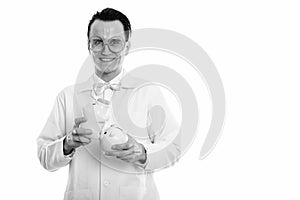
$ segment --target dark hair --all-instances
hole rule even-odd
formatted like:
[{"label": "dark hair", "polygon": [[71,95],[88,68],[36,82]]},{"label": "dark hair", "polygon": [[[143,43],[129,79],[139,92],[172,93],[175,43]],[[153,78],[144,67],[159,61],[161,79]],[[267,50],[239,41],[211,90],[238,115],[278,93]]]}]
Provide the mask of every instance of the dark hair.
[{"label": "dark hair", "polygon": [[129,19],[122,13],[121,12],[111,8],[104,8],[99,14],[98,10],[97,13],[94,14],[88,25],[88,29],[87,36],[89,39],[91,25],[92,25],[95,20],[110,21],[118,20],[122,23],[125,33],[125,37],[127,42],[131,34],[131,25]]}]

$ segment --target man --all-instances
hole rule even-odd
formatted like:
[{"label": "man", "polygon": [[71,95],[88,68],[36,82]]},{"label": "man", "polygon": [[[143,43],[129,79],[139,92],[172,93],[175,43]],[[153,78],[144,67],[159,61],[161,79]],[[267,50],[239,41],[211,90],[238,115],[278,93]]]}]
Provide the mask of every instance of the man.
[{"label": "man", "polygon": [[[159,91],[156,87],[142,89],[133,93],[133,89],[143,81],[134,77],[124,79],[125,73],[122,67],[123,59],[128,53],[130,46],[131,26],[127,17],[119,11],[110,8],[106,8],[92,17],[88,26],[88,47],[95,66],[95,73],[87,81],[66,88],[58,95],[53,109],[45,126],[37,140],[38,146],[38,156],[43,167],[50,171],[54,171],[69,164],[69,177],[64,199],[102,199],[106,200],[128,199],[132,200],[139,199],[148,199],[154,200],[159,198],[151,173],[147,173],[171,164],[177,159],[180,153],[178,136],[174,139],[173,135],[178,129],[178,125],[168,111],[163,115],[152,115],[148,108],[155,108],[155,105],[167,105]],[[124,129],[129,138],[126,143],[113,145],[110,151],[103,151],[99,137],[106,130],[116,124],[120,125],[112,113],[118,115],[124,107],[122,103],[131,96],[131,104],[128,108],[132,118],[139,120],[144,119],[144,123],[150,124],[147,128],[148,132],[131,133]],[[158,118],[166,119],[160,134],[157,138],[151,131],[156,129],[154,121],[163,121]],[[99,113],[93,112],[100,107]],[[110,102],[120,102],[115,104]],[[167,106],[163,110],[167,111]]]}]

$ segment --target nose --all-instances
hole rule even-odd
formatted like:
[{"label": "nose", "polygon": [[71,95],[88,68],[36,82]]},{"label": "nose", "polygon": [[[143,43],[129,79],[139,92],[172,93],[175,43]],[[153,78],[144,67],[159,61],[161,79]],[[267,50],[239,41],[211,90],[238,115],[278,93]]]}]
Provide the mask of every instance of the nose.
[{"label": "nose", "polygon": [[105,43],[102,51],[102,55],[109,55],[111,53],[107,44],[106,45]]}]

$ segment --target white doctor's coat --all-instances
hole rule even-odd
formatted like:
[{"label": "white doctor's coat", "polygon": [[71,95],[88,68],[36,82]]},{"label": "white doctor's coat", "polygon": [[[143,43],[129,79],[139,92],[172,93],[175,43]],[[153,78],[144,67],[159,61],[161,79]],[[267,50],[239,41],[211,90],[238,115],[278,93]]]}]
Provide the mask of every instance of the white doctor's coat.
[{"label": "white doctor's coat", "polygon": [[[134,95],[131,93],[133,89],[122,89],[119,91],[115,91],[113,95],[120,100],[130,97],[130,105],[128,105],[128,111],[132,120],[147,123],[147,113],[151,106],[159,104],[164,108],[166,115],[166,124],[162,133],[153,144],[146,136],[135,139],[144,145],[147,151],[147,160],[145,165],[135,164],[131,164],[112,157],[108,157],[104,156],[99,144],[99,140],[95,139],[88,145],[77,148],[73,154],[69,156],[63,155],[63,141],[65,137],[72,129],[74,125],[74,118],[82,116],[82,108],[89,110],[94,101],[91,97],[91,89],[95,80],[92,76],[85,82],[64,89],[57,97],[52,111],[45,126],[37,140],[38,146],[38,157],[43,167],[50,171],[55,171],[62,167],[69,165],[69,176],[64,198],[66,200],[100,200],[149,200],[155,200],[159,199],[159,195],[153,180],[151,172],[157,169],[165,167],[173,163],[178,159],[180,152],[180,146],[179,127],[176,121],[168,111],[168,107],[162,95],[157,89],[149,87],[135,91]],[[107,124],[98,125],[92,115],[86,116],[89,120],[81,126],[94,130],[93,136],[97,136]],[[139,79],[135,78],[131,78],[128,82],[121,81],[122,84],[133,88],[139,83]],[[108,123],[118,123],[113,119]]]}]

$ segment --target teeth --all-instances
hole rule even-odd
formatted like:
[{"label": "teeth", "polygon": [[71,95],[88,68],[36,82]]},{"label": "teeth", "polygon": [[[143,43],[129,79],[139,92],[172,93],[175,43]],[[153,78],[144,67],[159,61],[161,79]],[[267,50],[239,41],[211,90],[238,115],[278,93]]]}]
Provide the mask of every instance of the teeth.
[{"label": "teeth", "polygon": [[114,60],[114,58],[100,58],[101,61],[108,62]]}]

